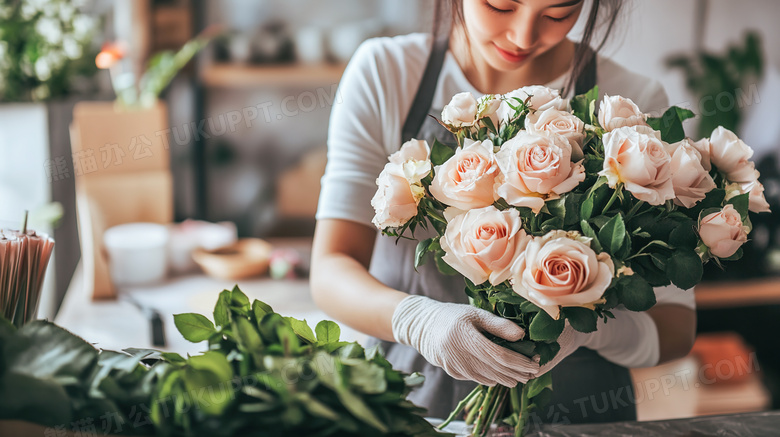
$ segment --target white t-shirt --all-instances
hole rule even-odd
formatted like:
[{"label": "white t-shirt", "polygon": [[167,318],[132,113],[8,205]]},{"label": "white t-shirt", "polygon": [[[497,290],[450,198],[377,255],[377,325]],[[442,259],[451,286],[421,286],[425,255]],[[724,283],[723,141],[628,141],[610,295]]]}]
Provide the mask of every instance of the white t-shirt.
[{"label": "white t-shirt", "polygon": [[[393,37],[372,38],[364,42],[354,54],[342,77],[331,113],[328,137],[328,160],[325,174],[321,181],[321,191],[316,219],[345,219],[373,227],[372,221],[374,214],[370,202],[377,189],[376,180],[387,161],[388,156],[399,149],[402,142],[402,127],[412,103],[424,72],[431,46],[431,34],[415,33]],[[597,66],[597,82],[601,94],[618,95],[630,98],[645,112],[658,113],[668,106],[668,98],[660,83],[626,69],[607,58],[599,56]],[[457,92],[469,91],[477,97],[482,95],[467,79],[453,55],[448,50],[444,60],[431,107],[442,109]],[[656,288],[657,300],[695,308],[692,290],[683,291],[675,287]],[[565,74],[545,86],[561,89],[566,79]]]}]

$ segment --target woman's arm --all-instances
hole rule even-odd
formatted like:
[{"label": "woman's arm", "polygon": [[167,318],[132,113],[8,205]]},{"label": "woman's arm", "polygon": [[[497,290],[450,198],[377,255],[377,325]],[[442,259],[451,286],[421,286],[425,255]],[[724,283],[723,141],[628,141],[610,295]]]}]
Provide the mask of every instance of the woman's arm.
[{"label": "woman's arm", "polygon": [[692,349],[696,334],[696,311],[681,305],[671,304],[659,304],[647,311],[655,323],[658,332],[660,351],[659,365],[663,363],[686,356]]},{"label": "woman's arm", "polygon": [[312,250],[312,261],[310,282],[313,299],[318,306],[330,316],[361,332],[388,341],[394,341],[391,320],[396,307],[408,294],[386,286],[369,274],[368,270],[377,233],[376,229],[352,221],[337,219],[325,219],[317,221]]}]

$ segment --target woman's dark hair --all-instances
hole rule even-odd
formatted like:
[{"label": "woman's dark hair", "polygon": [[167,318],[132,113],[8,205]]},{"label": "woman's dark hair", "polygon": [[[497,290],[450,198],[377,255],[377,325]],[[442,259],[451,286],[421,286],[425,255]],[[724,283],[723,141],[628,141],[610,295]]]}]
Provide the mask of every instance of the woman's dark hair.
[{"label": "woman's dark hair", "polygon": [[[573,87],[581,73],[593,55],[603,48],[614,28],[623,6],[624,0],[592,0],[582,37],[576,49],[572,62],[572,73],[568,79],[562,91],[563,96],[567,94],[569,89]],[[434,18],[434,34],[435,38],[449,37],[454,25],[463,26],[464,22],[462,0],[437,0]],[[597,29],[601,24],[605,26],[602,40],[593,48],[592,41]],[[600,21],[602,16],[604,21]]]}]

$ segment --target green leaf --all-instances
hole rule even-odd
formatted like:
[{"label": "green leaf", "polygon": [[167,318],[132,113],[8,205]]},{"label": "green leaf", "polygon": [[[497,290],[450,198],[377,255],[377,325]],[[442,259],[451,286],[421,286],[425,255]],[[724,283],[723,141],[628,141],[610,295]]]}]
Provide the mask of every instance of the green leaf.
[{"label": "green leaf", "polygon": [[564,328],[565,323],[563,317],[556,320],[552,319],[545,311],[539,311],[533,319],[529,327],[530,339],[536,341],[553,340],[557,340]]},{"label": "green leaf", "polygon": [[202,315],[194,313],[174,314],[174,321],[175,325],[184,338],[190,342],[197,343],[208,339],[216,330],[212,322]]},{"label": "green leaf", "polygon": [[623,246],[626,235],[626,228],[621,214],[616,214],[613,218],[608,221],[600,230],[598,234],[599,240],[604,249],[611,254],[615,255],[620,249]]},{"label": "green leaf", "polygon": [[562,311],[566,318],[574,329],[580,332],[587,333],[592,332],[596,330],[598,317],[594,311],[587,308],[575,307],[565,307]]},{"label": "green leaf", "polygon": [[294,332],[300,337],[312,344],[316,344],[317,342],[315,335],[304,318],[303,322],[292,317],[285,317],[292,327]]},{"label": "green leaf", "polygon": [[208,351],[202,355],[190,357],[188,361],[188,366],[184,368],[184,381],[189,394],[206,393],[203,397],[192,395],[192,407],[199,409],[209,415],[218,416],[222,414],[232,401],[232,387],[229,382],[233,377],[233,371],[225,356],[215,351]]},{"label": "green leaf", "polygon": [[340,327],[335,322],[324,320],[317,324],[315,330],[317,339],[319,343],[323,344],[334,343],[339,341],[340,331]]},{"label": "green leaf", "polygon": [[695,249],[698,244],[699,239],[694,228],[695,224],[691,219],[680,223],[670,234],[670,244],[676,248]]},{"label": "green leaf", "polygon": [[258,300],[254,300],[252,304],[252,311],[258,324],[266,314],[273,314],[274,312],[271,306],[270,306],[265,303]]},{"label": "green leaf", "polygon": [[586,220],[581,220],[580,225],[582,232],[586,237],[591,238],[591,248],[597,253],[602,253],[603,249],[600,242],[599,243],[598,237],[595,231]]},{"label": "green leaf", "polygon": [[230,364],[222,353],[215,351],[208,351],[203,354],[190,357],[187,361],[188,366],[195,369],[203,370],[207,370],[211,372],[217,377],[218,381],[222,382],[231,380],[234,376],[232,368]]},{"label": "green leaf", "polygon": [[541,376],[533,379],[528,382],[528,397],[532,398],[540,394],[543,389],[552,389],[552,377],[551,372],[547,372]]},{"label": "green leaf", "polygon": [[231,299],[231,291],[227,290],[223,290],[219,295],[217,301],[213,314],[216,326],[223,327],[229,326],[230,322],[230,309],[229,307]]},{"label": "green leaf", "polygon": [[543,365],[547,363],[554,358],[560,349],[560,345],[555,341],[547,343],[548,342],[540,342],[536,343],[535,353],[540,355],[540,359],[539,365]]},{"label": "green leaf", "polygon": [[180,354],[172,352],[162,352],[161,357],[167,362],[174,364],[181,364],[186,363],[186,361]]},{"label": "green leaf", "polygon": [[387,382],[385,378],[385,369],[377,365],[364,361],[354,366],[348,366],[348,380],[351,387],[367,394],[379,394],[387,391]]},{"label": "green leaf", "polygon": [[596,120],[593,113],[593,109],[595,102],[598,98],[598,86],[596,86],[584,94],[575,96],[571,101],[572,113],[579,118],[586,124],[594,124]]},{"label": "green leaf", "polygon": [[628,310],[635,311],[645,311],[651,308],[656,302],[654,291],[650,284],[640,275],[636,274],[628,276],[623,276],[618,280],[617,289],[617,295],[619,300]]},{"label": "green leaf", "polygon": [[700,257],[694,250],[678,249],[670,258],[666,265],[666,272],[673,284],[685,290],[690,289],[700,282],[703,274],[703,265]]},{"label": "green leaf", "polygon": [[452,148],[435,139],[431,148],[431,161],[434,166],[441,165],[453,156],[454,156],[455,152]]},{"label": "green leaf", "polygon": [[256,364],[259,365],[260,358],[258,353],[264,349],[264,344],[255,326],[245,316],[238,316],[234,318],[234,330],[239,341],[239,346],[247,353],[255,357]]},{"label": "green leaf", "polygon": [[239,289],[238,285],[235,285],[231,292],[231,303],[232,305],[244,308],[249,309],[249,300],[247,296]]},{"label": "green leaf", "polygon": [[430,245],[434,240],[433,238],[429,238],[419,242],[416,247],[415,254],[415,258],[414,265],[415,269],[424,264],[426,260],[426,255]]},{"label": "green leaf", "polygon": [[680,141],[685,138],[685,134],[682,123],[686,119],[696,117],[692,111],[675,106],[668,109],[661,117],[655,118],[651,117],[647,119],[647,122],[653,129],[661,132],[662,140],[668,143],[674,143]]}]

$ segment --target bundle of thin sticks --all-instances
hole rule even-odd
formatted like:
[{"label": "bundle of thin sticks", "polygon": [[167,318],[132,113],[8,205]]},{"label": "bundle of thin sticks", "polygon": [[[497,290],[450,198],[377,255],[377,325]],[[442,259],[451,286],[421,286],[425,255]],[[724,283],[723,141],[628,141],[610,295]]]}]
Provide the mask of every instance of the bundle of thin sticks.
[{"label": "bundle of thin sticks", "polygon": [[21,231],[0,228],[0,314],[15,325],[20,326],[35,317],[47,267],[54,245],[54,240],[43,234],[39,235],[33,230],[26,230],[26,219]]}]

